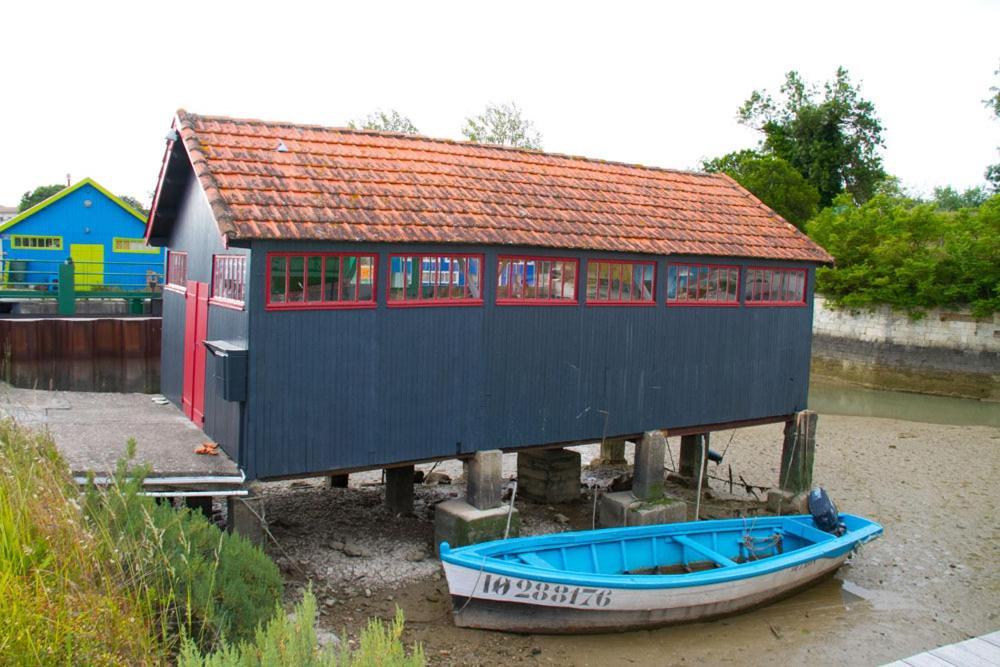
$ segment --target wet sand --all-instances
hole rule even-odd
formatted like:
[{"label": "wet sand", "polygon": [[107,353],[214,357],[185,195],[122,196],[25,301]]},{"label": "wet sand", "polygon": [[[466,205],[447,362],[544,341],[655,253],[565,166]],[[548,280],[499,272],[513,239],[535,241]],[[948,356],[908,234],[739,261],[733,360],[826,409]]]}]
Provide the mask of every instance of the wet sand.
[{"label": "wet sand", "polygon": [[[389,616],[398,604],[407,616],[406,640],[421,642],[432,664],[478,665],[511,664],[606,665],[770,664],[875,665],[1000,628],[1000,521],[995,510],[1000,470],[1000,429],[987,426],[950,426],[887,419],[820,415],[814,480],[826,487],[842,511],[865,515],[884,524],[886,535],[865,547],[837,576],[805,592],[756,611],[708,623],[621,634],[573,636],[521,636],[456,628],[450,621],[450,604],[438,562],[430,556],[432,503],[462,491],[461,484],[418,488],[415,516],[393,517],[382,508],[378,473],[352,476],[350,489],[325,489],[320,481],[262,485],[267,511],[282,549],[270,548],[291,583],[289,597],[296,596],[296,585],[312,579],[323,609],[321,628],[354,637],[368,615]],[[752,484],[773,484],[777,480],[782,428],[774,425],[737,430],[718,474],[725,478],[727,465]],[[589,500],[567,506],[545,507],[518,504],[530,533],[589,527]],[[713,481],[708,512],[723,513],[754,502],[739,490],[730,498],[723,483]],[[725,450],[730,432],[714,435],[713,449]],[[439,467],[457,478],[462,468],[454,462]],[[596,446],[583,448],[586,462],[596,453]],[[679,439],[668,440],[676,460]],[[569,519],[568,525],[555,520],[559,512]],[[514,458],[507,456],[504,471],[510,471]]]}]

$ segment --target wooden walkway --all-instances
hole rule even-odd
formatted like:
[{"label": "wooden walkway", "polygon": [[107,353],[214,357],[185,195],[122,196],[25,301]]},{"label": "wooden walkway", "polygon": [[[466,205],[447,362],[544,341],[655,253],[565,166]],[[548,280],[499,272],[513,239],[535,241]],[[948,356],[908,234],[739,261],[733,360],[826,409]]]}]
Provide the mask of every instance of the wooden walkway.
[{"label": "wooden walkway", "polygon": [[888,664],[884,667],[989,667],[1000,666],[1000,631],[962,642],[941,647]]}]

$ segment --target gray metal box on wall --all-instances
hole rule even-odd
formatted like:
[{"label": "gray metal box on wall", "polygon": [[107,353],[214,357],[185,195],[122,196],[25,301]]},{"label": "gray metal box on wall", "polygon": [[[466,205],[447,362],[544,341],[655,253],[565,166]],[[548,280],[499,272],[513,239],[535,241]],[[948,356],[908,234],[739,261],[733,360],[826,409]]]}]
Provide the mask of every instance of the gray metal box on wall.
[{"label": "gray metal box on wall", "polygon": [[238,402],[246,400],[247,370],[247,349],[244,343],[219,340],[203,342],[207,349],[213,356],[215,360],[215,370],[216,390],[219,396],[227,401]]}]

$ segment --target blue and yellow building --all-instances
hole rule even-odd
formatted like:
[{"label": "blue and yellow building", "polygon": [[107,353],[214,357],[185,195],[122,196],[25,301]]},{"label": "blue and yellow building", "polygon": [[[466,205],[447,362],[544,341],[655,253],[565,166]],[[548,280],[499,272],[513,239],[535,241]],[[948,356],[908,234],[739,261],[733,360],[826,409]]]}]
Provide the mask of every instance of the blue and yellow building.
[{"label": "blue and yellow building", "polygon": [[0,251],[3,286],[9,289],[56,289],[60,264],[71,258],[75,266],[77,288],[95,290],[147,290],[151,284],[162,282],[164,250],[147,246],[144,239],[145,216],[90,178],[85,178],[0,225]]}]

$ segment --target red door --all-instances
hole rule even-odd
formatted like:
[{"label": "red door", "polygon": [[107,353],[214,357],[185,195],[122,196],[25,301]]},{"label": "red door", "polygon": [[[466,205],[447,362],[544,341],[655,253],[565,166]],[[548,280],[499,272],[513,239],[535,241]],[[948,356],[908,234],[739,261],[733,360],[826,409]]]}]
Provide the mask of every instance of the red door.
[{"label": "red door", "polygon": [[204,423],[204,401],[206,350],[203,343],[207,334],[208,300],[208,284],[189,280],[186,295],[184,370],[182,404],[184,412],[194,423],[200,426]]}]

